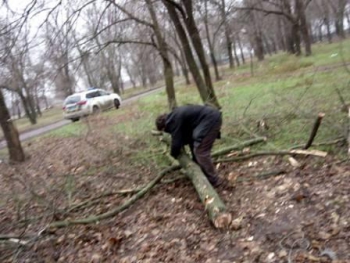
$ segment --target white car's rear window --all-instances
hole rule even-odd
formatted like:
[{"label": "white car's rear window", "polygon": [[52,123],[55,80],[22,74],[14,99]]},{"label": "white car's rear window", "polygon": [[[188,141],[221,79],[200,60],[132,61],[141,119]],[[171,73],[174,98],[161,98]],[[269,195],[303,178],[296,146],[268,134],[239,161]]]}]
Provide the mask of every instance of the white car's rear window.
[{"label": "white car's rear window", "polygon": [[73,104],[74,104],[80,101],[81,100],[81,96],[79,95],[73,95],[68,97],[67,97],[65,101],[64,100],[64,105]]}]

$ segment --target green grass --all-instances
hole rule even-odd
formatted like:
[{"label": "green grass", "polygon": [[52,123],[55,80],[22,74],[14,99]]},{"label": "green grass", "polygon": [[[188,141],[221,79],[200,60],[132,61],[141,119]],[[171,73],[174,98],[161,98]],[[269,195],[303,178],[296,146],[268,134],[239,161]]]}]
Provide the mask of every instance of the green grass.
[{"label": "green grass", "polygon": [[[250,67],[249,63],[235,70],[221,68],[221,73],[226,77],[222,80],[215,83],[215,89],[222,108],[224,121],[223,128],[223,139],[217,142],[216,147],[220,147],[224,144],[230,144],[259,135],[268,136],[268,143],[262,148],[267,149],[287,149],[294,145],[306,143],[314,121],[319,112],[325,112],[326,116],[314,142],[329,141],[342,135],[347,124],[347,115],[340,112],[341,105],[335,88],[339,88],[346,100],[350,102],[350,91],[348,83],[350,78],[350,74],[342,67],[327,69],[335,65],[350,61],[350,40],[341,43],[313,45],[313,55],[309,57],[296,57],[282,53],[268,57],[262,62],[258,63],[254,61],[254,76],[250,76]],[[119,133],[142,142],[142,148],[132,157],[140,163],[156,162],[161,164],[167,162],[162,144],[150,136],[150,130],[154,128],[154,120],[156,116],[168,110],[165,91],[161,91],[140,99],[137,104],[122,107],[119,111],[110,111],[103,114],[112,120],[118,120],[115,125],[110,128],[113,133]],[[177,85],[176,94],[179,105],[191,103],[201,103],[199,95],[195,86]],[[45,136],[58,136],[62,137],[79,136],[86,128],[84,124],[80,122],[68,125]],[[256,122],[264,118],[270,127],[266,132],[257,130]],[[342,154],[346,152],[345,146],[341,151],[332,147],[324,147],[328,151]]]},{"label": "green grass", "polygon": [[51,136],[64,138],[69,137],[74,137],[79,136],[86,132],[87,128],[85,124],[82,122],[75,122],[52,131],[42,136],[47,137],[51,137]]},{"label": "green grass", "polygon": [[[349,101],[350,95],[348,83],[350,75],[343,67],[335,68],[330,71],[326,68],[346,61],[350,62],[350,40],[342,43],[336,43],[331,45],[325,44],[318,45],[313,47],[314,55],[309,57],[296,57],[286,54],[279,54],[269,57],[263,62],[258,64],[254,60],[255,72],[255,77],[249,77],[250,67],[246,65],[237,71],[233,71],[235,75],[228,77],[229,69],[225,71],[226,79],[215,83],[216,92],[223,109],[224,124],[223,129],[224,139],[217,145],[231,143],[249,138],[255,135],[266,135],[269,139],[269,143],[264,147],[268,149],[286,149],[306,142],[308,138],[314,121],[319,112],[325,112],[326,116],[314,142],[328,141],[343,135],[346,116],[340,112],[341,105],[335,87],[339,88],[342,92],[344,97]],[[148,138],[150,129],[154,128],[154,119],[158,114],[167,111],[166,98],[166,92],[162,91],[141,99],[136,110],[142,113],[142,119],[130,119],[114,127],[115,131],[127,134],[135,138]],[[176,88],[177,101],[180,105],[191,103],[201,103],[198,92],[194,86],[185,86],[181,85]],[[262,132],[257,130],[256,122],[264,118],[269,126],[269,130]],[[148,148],[151,149],[157,146],[155,140],[147,139]],[[147,158],[147,152],[140,152],[140,154]],[[334,148],[326,147],[330,152]]]},{"label": "green grass", "polygon": [[[15,120],[14,122],[19,132],[27,131],[40,128],[52,123],[59,121],[63,119],[62,110],[63,109],[59,108],[55,107],[56,108],[52,108],[45,111],[43,111],[42,116],[37,117],[37,123],[34,125],[31,124],[27,118],[23,117],[20,119]],[[2,130],[0,128],[0,138],[4,137],[3,136]]]}]

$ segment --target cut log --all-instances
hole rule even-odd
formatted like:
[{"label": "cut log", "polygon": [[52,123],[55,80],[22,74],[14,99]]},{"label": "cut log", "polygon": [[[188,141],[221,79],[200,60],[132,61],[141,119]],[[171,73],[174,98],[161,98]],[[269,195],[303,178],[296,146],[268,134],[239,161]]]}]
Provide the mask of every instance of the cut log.
[{"label": "cut log", "polygon": [[178,160],[188,178],[190,179],[200,199],[204,205],[210,219],[214,226],[219,229],[228,228],[232,221],[232,215],[226,211],[226,208],[224,204],[221,200],[219,196],[205,176],[198,165],[194,163],[186,153],[182,152],[178,158]]},{"label": "cut log", "polygon": [[316,150],[291,150],[290,152],[293,156],[293,154],[309,156],[323,157],[323,158],[327,156],[327,152]]},{"label": "cut log", "polygon": [[295,155],[310,156],[321,157],[325,157],[327,156],[327,152],[320,151],[316,150],[289,150],[291,151],[286,151],[266,152],[258,152],[246,155],[229,158],[220,159],[214,162],[217,163],[231,162],[249,160],[247,159],[263,156],[280,156],[291,155],[291,156]]},{"label": "cut log", "polygon": [[246,147],[263,142],[267,141],[266,137],[261,137],[259,138],[251,139],[235,145],[220,149],[212,153],[212,157],[216,157],[232,152],[230,151],[240,150]]},{"label": "cut log", "polygon": [[312,144],[319,128],[323,118],[326,115],[323,113],[319,113],[314,124],[308,141],[304,147],[305,150],[309,148]]}]

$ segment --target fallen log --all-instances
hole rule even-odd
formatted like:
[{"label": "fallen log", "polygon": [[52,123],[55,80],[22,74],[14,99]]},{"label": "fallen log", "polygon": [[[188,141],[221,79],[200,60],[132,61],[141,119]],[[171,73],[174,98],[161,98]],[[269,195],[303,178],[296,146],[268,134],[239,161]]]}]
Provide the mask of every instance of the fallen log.
[{"label": "fallen log", "polygon": [[261,138],[257,138],[245,141],[241,143],[226,147],[218,150],[212,153],[212,157],[216,157],[232,152],[230,151],[240,150],[246,147],[256,144],[264,142],[267,140],[266,137],[259,137]]},{"label": "fallen log", "polygon": [[221,200],[219,196],[205,176],[198,165],[194,163],[186,153],[182,152],[177,159],[184,170],[186,175],[191,181],[200,199],[205,206],[205,208],[208,213],[209,218],[215,227],[219,229],[228,228],[232,221],[232,215],[226,211],[226,208],[224,204]]},{"label": "fallen log", "polygon": [[[209,218],[213,224],[215,228],[221,229],[228,228],[232,221],[232,215],[226,211],[226,207],[215,190],[206,177],[203,173],[200,167],[195,163],[192,160],[186,153],[183,149],[177,159],[180,165],[183,169],[185,174],[191,181],[201,201],[205,206]],[[170,146],[170,137],[165,135],[160,140]]]},{"label": "fallen log", "polygon": [[304,150],[292,150],[288,151],[284,151],[266,152],[258,152],[242,156],[240,156],[229,158],[220,159],[215,161],[215,163],[222,163],[227,162],[242,161],[247,160],[251,158],[263,156],[280,156],[289,155],[293,156],[296,155],[309,156],[322,157],[326,157],[327,153],[326,152],[313,150],[312,151]]}]

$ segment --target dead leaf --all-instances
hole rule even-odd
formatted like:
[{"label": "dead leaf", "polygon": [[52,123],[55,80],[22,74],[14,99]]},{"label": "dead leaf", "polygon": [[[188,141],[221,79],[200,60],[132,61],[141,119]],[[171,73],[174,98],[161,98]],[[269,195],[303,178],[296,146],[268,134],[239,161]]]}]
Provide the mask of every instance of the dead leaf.
[{"label": "dead leaf", "polygon": [[102,247],[102,250],[105,251],[109,251],[114,250],[114,251],[118,249],[120,247],[122,239],[121,237],[115,238],[116,237],[112,237],[108,239]]},{"label": "dead leaf", "polygon": [[99,254],[96,253],[92,255],[91,260],[90,262],[93,263],[98,263],[102,262],[102,256]]},{"label": "dead leaf", "polygon": [[329,240],[327,239],[331,238],[332,235],[329,233],[322,231],[321,230],[318,234],[318,237],[322,240]]}]

